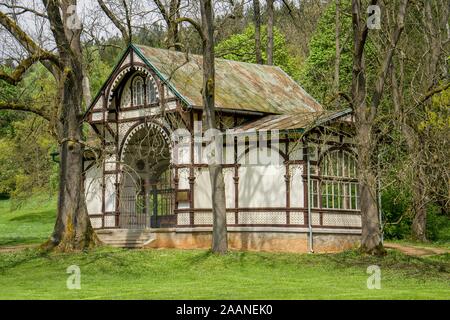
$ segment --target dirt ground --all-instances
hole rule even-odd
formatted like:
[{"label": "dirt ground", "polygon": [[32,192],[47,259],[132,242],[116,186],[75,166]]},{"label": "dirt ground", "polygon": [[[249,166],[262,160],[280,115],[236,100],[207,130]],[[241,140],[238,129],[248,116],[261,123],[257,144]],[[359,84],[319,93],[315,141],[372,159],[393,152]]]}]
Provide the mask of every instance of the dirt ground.
[{"label": "dirt ground", "polygon": [[450,253],[450,250],[445,249],[441,248],[425,247],[414,245],[408,245],[396,243],[385,242],[384,247],[388,249],[394,249],[400,251],[405,254],[408,255],[421,257],[424,256],[429,256]]}]

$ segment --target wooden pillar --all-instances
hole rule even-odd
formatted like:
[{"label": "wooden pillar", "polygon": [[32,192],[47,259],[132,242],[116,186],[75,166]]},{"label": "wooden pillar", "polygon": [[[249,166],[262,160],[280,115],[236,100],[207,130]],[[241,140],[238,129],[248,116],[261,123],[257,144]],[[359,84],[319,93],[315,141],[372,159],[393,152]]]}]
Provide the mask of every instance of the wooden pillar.
[{"label": "wooden pillar", "polygon": [[235,212],[234,210],[235,216],[235,222],[236,226],[238,224],[239,204],[239,166],[237,163],[234,167],[234,178],[233,176],[234,184],[234,202]]},{"label": "wooden pillar", "polygon": [[286,172],[285,176],[286,190],[286,224],[290,224],[290,188],[291,176],[289,170],[289,163],[287,160],[285,164]]}]

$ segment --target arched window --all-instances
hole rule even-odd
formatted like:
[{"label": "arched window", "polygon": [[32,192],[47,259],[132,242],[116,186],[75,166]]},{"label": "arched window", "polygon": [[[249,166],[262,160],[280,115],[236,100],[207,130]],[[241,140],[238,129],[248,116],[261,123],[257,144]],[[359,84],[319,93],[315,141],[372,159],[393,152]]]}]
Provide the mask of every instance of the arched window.
[{"label": "arched window", "polygon": [[[339,150],[327,153],[321,161],[320,168],[321,184],[320,182],[321,204],[321,208],[331,209],[354,210],[359,210],[359,190],[357,178],[357,166],[355,157],[350,152]],[[313,192],[319,193],[316,188]]]},{"label": "arched window", "polygon": [[144,82],[142,78],[143,77],[137,76],[133,81],[132,89],[133,91],[133,105],[136,106],[143,105],[144,103]]},{"label": "arched window", "polygon": [[147,83],[147,103],[150,104],[156,102],[156,86],[153,79],[149,76],[146,81]]}]

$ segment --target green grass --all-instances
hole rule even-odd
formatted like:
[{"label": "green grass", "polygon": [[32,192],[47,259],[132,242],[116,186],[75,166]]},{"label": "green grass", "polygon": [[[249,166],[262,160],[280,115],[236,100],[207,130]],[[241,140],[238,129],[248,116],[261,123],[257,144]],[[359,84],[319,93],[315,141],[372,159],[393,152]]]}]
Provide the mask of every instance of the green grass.
[{"label": "green grass", "polygon": [[8,246],[34,244],[42,243],[49,238],[55,222],[56,214],[56,199],[40,198],[33,198],[17,209],[12,211],[12,204],[10,200],[0,200],[0,246]]},{"label": "green grass", "polygon": [[[11,253],[0,252],[0,299],[450,299],[450,254],[423,258],[413,258],[391,250],[385,258],[362,256],[352,251],[337,254],[323,255],[240,252],[232,252],[224,256],[215,256],[204,250],[126,250],[103,247],[89,252],[69,254],[43,253],[34,248]],[[26,205],[15,211],[10,211],[10,201],[0,201],[0,246],[40,243],[46,240],[50,234],[55,220],[55,200],[32,199]],[[371,265],[380,265],[382,274],[381,290],[367,290],[367,267]],[[81,290],[67,290],[66,283],[68,276],[66,270],[71,264],[81,267]]]},{"label": "green grass", "polygon": [[[444,255],[431,258],[412,258],[393,251],[383,258],[362,257],[355,252],[348,252],[330,255],[284,254],[245,252],[232,252],[224,256],[215,256],[204,250],[131,250],[100,248],[88,253],[62,254],[46,254],[33,249],[12,253],[0,253],[0,299],[272,299],[448,299],[450,295],[450,255]],[[367,290],[367,268],[371,265],[380,265],[382,274],[381,290]],[[66,268],[77,264],[81,270],[81,290],[67,290],[66,283],[68,276]]]}]

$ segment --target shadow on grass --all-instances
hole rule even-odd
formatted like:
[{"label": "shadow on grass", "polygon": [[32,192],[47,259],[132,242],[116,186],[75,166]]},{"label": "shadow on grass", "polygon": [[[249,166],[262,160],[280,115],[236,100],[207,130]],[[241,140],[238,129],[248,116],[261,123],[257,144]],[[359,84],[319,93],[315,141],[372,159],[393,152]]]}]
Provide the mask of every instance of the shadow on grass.
[{"label": "shadow on grass", "polygon": [[54,222],[56,215],[55,211],[53,210],[47,210],[45,211],[32,211],[28,213],[10,218],[9,221],[13,222],[28,223],[36,223],[45,224]]},{"label": "shadow on grass", "polygon": [[5,273],[10,270],[15,268],[23,264],[44,258],[49,258],[49,252],[40,250],[32,249],[26,249],[16,253],[5,253],[0,261],[0,274]]},{"label": "shadow on grass", "polygon": [[10,237],[6,238],[3,238],[5,239],[0,238],[0,248],[3,247],[26,245],[36,244],[37,245],[45,241],[45,238],[39,237]]}]

